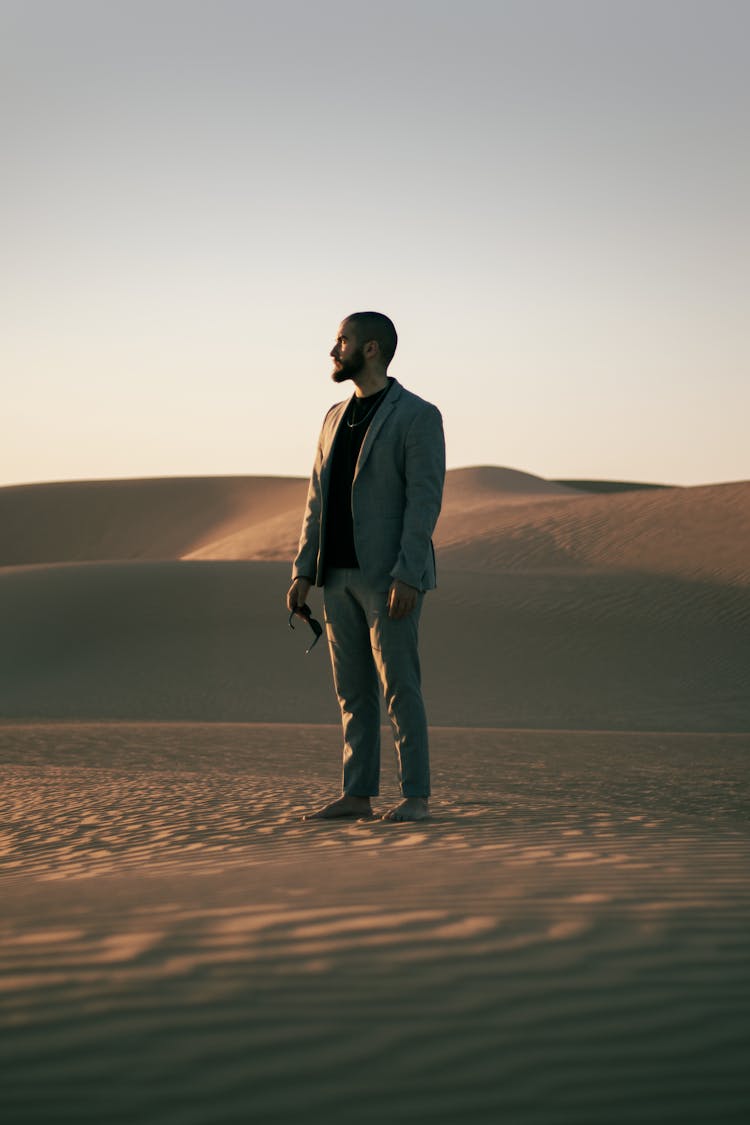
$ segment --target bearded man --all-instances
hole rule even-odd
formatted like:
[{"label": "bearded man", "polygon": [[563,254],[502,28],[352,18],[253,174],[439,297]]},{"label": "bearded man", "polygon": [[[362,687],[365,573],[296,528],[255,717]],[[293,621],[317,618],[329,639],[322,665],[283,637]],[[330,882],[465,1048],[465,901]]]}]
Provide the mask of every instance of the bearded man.
[{"label": "bearded man", "polygon": [[393,729],[402,801],[382,816],[387,821],[418,821],[429,816],[430,776],[427,720],[422,696],[418,647],[418,625],[424,594],[436,585],[434,549],[431,538],[441,507],[445,470],[445,442],[439,409],[402,387],[387,371],[398,344],[394,323],[382,313],[362,312],[349,315],[340,325],[332,352],[334,382],[353,381],[353,397],[330,408],[323,422],[286,603],[290,613],[301,612],[312,584],[323,586],[326,628],[344,736],[342,795],[304,818],[372,817],[371,798],[379,793],[380,759],[380,695],[383,691]]}]

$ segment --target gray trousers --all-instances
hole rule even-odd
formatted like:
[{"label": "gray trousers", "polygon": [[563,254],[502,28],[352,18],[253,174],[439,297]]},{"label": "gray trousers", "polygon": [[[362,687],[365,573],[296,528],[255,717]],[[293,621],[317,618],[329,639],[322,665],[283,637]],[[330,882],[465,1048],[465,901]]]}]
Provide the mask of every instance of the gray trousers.
[{"label": "gray trousers", "polygon": [[342,790],[345,794],[372,797],[379,792],[380,760],[380,695],[381,685],[393,728],[399,781],[403,796],[430,796],[429,750],[426,716],[422,697],[418,648],[418,624],[424,594],[420,593],[416,607],[406,619],[394,620],[387,615],[387,591],[377,591],[367,583],[358,569],[329,568],[326,572],[324,590],[325,619],[335,687],[341,711],[344,738]]}]

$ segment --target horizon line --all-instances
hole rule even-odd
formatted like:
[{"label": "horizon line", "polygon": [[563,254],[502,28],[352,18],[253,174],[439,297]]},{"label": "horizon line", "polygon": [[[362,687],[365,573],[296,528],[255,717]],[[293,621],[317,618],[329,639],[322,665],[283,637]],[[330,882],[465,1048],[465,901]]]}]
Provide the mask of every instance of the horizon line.
[{"label": "horizon line", "polygon": [[[31,487],[72,484],[135,482],[170,480],[201,480],[230,479],[237,480],[250,479],[263,480],[304,481],[309,480],[309,474],[261,473],[186,473],[139,474],[123,476],[94,476],[7,481],[0,483],[0,489]],[[565,485],[572,489],[588,484],[611,484],[617,486],[637,488],[686,488],[738,483],[745,483],[745,479],[707,481],[689,485],[657,481],[637,480],[630,478],[586,476],[568,477],[559,476],[551,477],[505,465],[485,463],[466,464],[447,467],[446,474],[476,470],[497,470],[517,474],[550,483]]]}]

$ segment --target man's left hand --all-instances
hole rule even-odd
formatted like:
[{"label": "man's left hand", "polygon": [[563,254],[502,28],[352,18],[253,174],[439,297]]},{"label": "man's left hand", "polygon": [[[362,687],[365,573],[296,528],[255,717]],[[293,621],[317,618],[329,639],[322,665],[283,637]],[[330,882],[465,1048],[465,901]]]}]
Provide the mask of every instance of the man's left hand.
[{"label": "man's left hand", "polygon": [[388,614],[390,618],[398,620],[406,617],[413,611],[416,606],[419,592],[417,588],[411,586],[399,580],[394,580],[390,587],[388,595]]}]

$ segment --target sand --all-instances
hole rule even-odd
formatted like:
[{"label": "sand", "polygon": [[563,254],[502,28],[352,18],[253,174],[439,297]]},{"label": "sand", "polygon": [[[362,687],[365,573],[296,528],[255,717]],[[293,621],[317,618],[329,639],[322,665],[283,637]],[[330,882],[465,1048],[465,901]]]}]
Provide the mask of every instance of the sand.
[{"label": "sand", "polygon": [[[750,1107],[746,1062],[750,1011],[750,674],[750,484],[590,494],[509,470],[485,468],[451,473],[438,537],[440,586],[425,603],[423,638],[425,690],[432,727],[433,817],[423,825],[302,822],[301,814],[339,791],[340,742],[324,646],[304,657],[305,633],[289,632],[282,602],[305,482],[254,478],[67,483],[0,490],[5,566],[0,569],[0,1045],[3,1125],[384,1121],[532,1125],[720,1124],[747,1121]],[[381,812],[397,799],[391,745],[384,729]]]},{"label": "sand", "polygon": [[[11,1122],[137,1122],[344,1121],[356,1104],[356,1120],[516,1122],[740,1122],[748,1109],[746,1076],[750,841],[747,820],[749,737],[442,729],[432,734],[436,797],[432,822],[414,827],[377,822],[303,823],[299,814],[337,789],[339,736],[336,727],[233,724],[43,724],[2,727],[0,738],[3,784],[3,909],[0,972],[3,1006],[4,1098]],[[380,810],[397,796],[387,760]]]},{"label": "sand", "polygon": [[[438,588],[426,601],[422,625],[424,681],[430,721],[436,725],[641,730],[750,731],[750,482],[593,495],[513,470],[483,467],[449,472],[444,509],[437,530]],[[306,484],[293,478],[224,478],[82,482],[0,488],[0,526],[4,528],[0,588],[4,643],[0,649],[0,718],[335,722],[337,718],[325,646],[303,659],[304,634],[289,632],[284,605]],[[309,597],[315,613],[322,615],[320,592]]]}]

